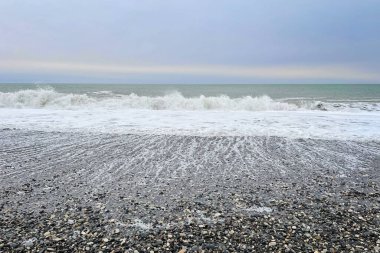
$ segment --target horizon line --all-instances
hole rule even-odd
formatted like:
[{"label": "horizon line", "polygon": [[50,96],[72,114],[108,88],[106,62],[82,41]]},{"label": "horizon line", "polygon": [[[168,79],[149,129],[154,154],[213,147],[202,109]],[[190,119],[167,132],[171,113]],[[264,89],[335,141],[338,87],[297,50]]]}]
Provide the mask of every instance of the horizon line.
[{"label": "horizon line", "polygon": [[380,82],[380,75],[378,72],[365,70],[348,66],[335,64],[327,65],[304,66],[294,65],[249,66],[219,65],[135,65],[86,63],[70,62],[44,61],[18,60],[10,60],[6,61],[0,61],[0,72],[31,74],[45,74],[84,75],[91,78],[98,77],[114,77],[125,78],[131,75],[182,75],[199,76],[232,77],[241,78],[282,79],[290,79],[297,81],[315,79],[312,83],[322,79],[326,79],[339,80],[344,83],[351,80],[355,82]]},{"label": "horizon line", "polygon": [[311,83],[307,82],[303,83],[195,83],[197,82],[191,83],[138,83],[116,82],[40,82],[37,81],[33,82],[0,82],[0,85],[5,85],[9,84],[22,85],[22,84],[27,85],[69,85],[73,84],[86,85],[86,84],[90,85],[94,84],[95,85],[380,85],[380,82],[374,83],[326,83]]}]

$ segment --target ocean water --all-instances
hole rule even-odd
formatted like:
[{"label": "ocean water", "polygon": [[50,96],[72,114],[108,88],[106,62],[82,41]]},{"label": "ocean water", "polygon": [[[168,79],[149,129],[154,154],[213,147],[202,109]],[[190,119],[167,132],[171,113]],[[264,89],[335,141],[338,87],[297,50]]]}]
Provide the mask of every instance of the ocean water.
[{"label": "ocean water", "polygon": [[42,131],[128,133],[141,134],[163,134],[215,136],[221,135],[244,136],[278,136],[294,138],[339,139],[362,140],[380,140],[380,85],[367,85],[363,84],[351,85],[301,85],[297,84],[263,85],[125,85],[101,84],[0,84],[0,127],[38,130]]}]

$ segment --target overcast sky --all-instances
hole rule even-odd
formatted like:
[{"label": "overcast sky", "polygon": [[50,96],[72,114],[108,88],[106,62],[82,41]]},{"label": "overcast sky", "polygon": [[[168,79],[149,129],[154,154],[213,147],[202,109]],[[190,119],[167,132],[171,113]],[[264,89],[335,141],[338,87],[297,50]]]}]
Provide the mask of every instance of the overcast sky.
[{"label": "overcast sky", "polygon": [[380,83],[380,0],[259,0],[80,0],[0,0],[0,82],[113,82],[136,83],[322,83]]}]

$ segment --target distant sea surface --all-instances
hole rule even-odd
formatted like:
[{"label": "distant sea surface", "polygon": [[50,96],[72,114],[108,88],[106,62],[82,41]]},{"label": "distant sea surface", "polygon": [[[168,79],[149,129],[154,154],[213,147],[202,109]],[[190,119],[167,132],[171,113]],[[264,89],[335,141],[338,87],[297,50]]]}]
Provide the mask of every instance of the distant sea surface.
[{"label": "distant sea surface", "polygon": [[106,84],[0,84],[0,127],[7,127],[48,131],[65,131],[152,134],[205,135],[229,135],[250,136],[255,135],[280,136],[292,138],[311,138],[369,140],[380,140],[380,85],[368,84],[323,84],[313,85],[309,84],[243,85],[138,85]]}]

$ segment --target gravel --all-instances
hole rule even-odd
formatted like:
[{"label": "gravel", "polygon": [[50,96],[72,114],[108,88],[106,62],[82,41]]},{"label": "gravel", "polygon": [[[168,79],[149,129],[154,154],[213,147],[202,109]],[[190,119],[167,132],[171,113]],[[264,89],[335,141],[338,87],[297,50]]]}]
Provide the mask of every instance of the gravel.
[{"label": "gravel", "polygon": [[329,141],[304,139],[295,140],[273,137],[230,137],[216,138],[208,137],[108,135],[34,132],[11,129],[0,131],[0,232],[0,252],[222,252],[380,252],[380,143],[372,142]]}]

